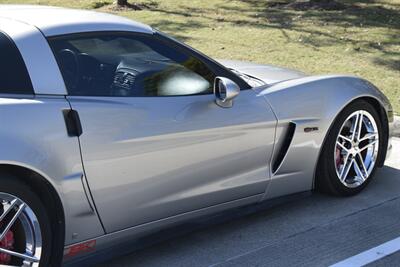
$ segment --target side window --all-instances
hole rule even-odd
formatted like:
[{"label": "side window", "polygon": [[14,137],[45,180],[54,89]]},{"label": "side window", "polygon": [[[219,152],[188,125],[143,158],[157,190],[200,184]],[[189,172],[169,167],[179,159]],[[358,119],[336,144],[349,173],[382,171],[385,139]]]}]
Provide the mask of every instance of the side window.
[{"label": "side window", "polygon": [[212,93],[212,87],[215,76],[205,64],[194,56],[183,53],[150,35],[120,33],[116,34],[99,33],[78,36],[74,35],[51,38],[49,42],[57,60],[65,82],[69,95],[90,96],[124,96],[128,97],[151,96],[192,95]]},{"label": "side window", "polygon": [[34,92],[30,78],[24,62],[22,57],[18,49],[13,42],[4,33],[0,32],[0,93],[13,94],[34,94]]}]

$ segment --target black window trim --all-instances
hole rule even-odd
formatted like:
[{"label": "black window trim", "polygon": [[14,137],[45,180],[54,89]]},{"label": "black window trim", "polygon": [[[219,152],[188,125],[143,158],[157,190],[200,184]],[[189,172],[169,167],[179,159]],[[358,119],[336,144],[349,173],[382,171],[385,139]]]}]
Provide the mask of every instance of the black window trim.
[{"label": "black window trim", "polygon": [[[80,32],[49,36],[46,39],[57,63],[60,73],[62,74],[61,68],[52,45],[51,46],[51,41],[55,39],[62,38],[71,37],[75,38],[84,37],[97,36],[102,34],[117,35],[122,35],[143,36],[156,39],[160,42],[168,46],[181,51],[183,53],[188,56],[193,56],[207,66],[212,71],[215,76],[222,76],[230,79],[239,85],[241,90],[247,90],[252,88],[251,86],[236,74],[229,69],[195,49],[179,41],[174,39],[163,33],[154,30],[153,33],[145,33],[129,31],[89,31],[87,32]],[[176,95],[154,96],[139,96],[142,97],[164,97],[197,96],[212,95],[212,93],[202,93],[186,95]],[[123,97],[121,96],[102,96],[78,96],[81,97]],[[69,94],[67,87],[67,96],[74,96]]]},{"label": "black window trim", "polygon": [[0,98],[2,96],[1,95],[5,95],[9,97],[31,97],[36,95],[35,91],[30,74],[28,70],[26,62],[19,49],[12,38],[5,32],[1,30],[0,29],[0,34],[7,38],[10,43],[18,54],[23,64],[22,65],[23,70],[26,74],[27,78],[27,85],[28,87],[26,92],[16,93],[18,92],[9,92],[11,93],[4,92],[0,92]]}]

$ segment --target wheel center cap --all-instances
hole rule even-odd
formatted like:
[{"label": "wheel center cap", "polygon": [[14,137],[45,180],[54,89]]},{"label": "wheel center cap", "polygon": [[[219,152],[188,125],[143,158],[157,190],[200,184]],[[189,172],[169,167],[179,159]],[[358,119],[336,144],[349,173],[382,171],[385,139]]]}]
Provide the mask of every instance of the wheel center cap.
[{"label": "wheel center cap", "polygon": [[351,144],[350,153],[354,155],[358,153],[359,151],[359,142],[357,141],[352,141]]},{"label": "wheel center cap", "polygon": [[349,153],[354,156],[359,152],[359,150],[358,146],[353,146],[353,147],[349,149]]}]

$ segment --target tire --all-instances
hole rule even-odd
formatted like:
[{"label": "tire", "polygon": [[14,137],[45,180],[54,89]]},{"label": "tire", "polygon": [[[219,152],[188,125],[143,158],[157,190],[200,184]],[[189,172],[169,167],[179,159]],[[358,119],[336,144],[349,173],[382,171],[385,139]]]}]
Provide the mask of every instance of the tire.
[{"label": "tire", "polygon": [[[52,249],[52,236],[50,220],[43,204],[35,193],[33,193],[31,188],[24,183],[18,180],[18,178],[8,174],[0,174],[0,215],[4,212],[5,208],[2,204],[9,195],[11,200],[18,198],[19,203],[27,204],[12,227],[14,239],[14,245],[12,250],[21,253],[25,252],[26,245],[28,238],[25,230],[28,224],[24,224],[24,220],[28,221],[31,218],[35,218],[37,221],[40,229],[36,229],[33,233],[33,235],[40,233],[41,243],[40,263],[32,263],[32,266],[38,266],[43,267],[50,266],[50,258]],[[18,257],[13,256],[8,264],[15,266],[21,266],[23,260]],[[39,245],[38,238],[34,238],[34,243]],[[7,216],[14,216],[11,212]],[[4,219],[5,225],[7,222],[6,217]],[[33,212],[33,217],[30,213]]]},{"label": "tire", "polygon": [[[324,193],[343,196],[351,196],[360,192],[366,187],[373,177],[377,167],[377,161],[384,150],[382,140],[380,143],[379,138],[383,138],[382,124],[379,114],[371,104],[363,100],[358,100],[345,107],[335,120],[326,138],[318,163],[316,173],[316,189]],[[357,117],[359,122],[363,123],[360,128],[353,126],[357,124]],[[355,132],[353,141],[353,129],[362,129]],[[370,162],[369,166],[364,163]],[[370,158],[369,162],[366,157]],[[372,131],[373,127],[377,127]],[[360,134],[360,138],[356,137]],[[363,154],[365,158],[363,162]],[[367,137],[368,139],[362,140]]]}]

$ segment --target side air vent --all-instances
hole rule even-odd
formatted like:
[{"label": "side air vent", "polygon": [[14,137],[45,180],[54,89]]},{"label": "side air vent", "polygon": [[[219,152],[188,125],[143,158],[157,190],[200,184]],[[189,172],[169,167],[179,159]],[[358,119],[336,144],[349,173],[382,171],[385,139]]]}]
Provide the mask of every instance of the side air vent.
[{"label": "side air vent", "polygon": [[295,131],[296,127],[296,123],[290,122],[287,127],[282,136],[278,144],[277,151],[276,155],[272,164],[272,172],[275,173],[278,169],[282,163],[287,153],[293,138]]}]

